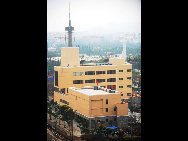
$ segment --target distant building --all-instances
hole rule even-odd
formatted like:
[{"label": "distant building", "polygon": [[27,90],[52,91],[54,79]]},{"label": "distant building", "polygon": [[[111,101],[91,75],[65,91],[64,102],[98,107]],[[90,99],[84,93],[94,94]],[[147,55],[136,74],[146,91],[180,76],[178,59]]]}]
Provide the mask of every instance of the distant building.
[{"label": "distant building", "polygon": [[122,58],[125,58],[126,60],[126,40],[125,42],[124,40],[123,45]]},{"label": "distant building", "polygon": [[52,56],[51,61],[61,61],[61,57],[53,57]]},{"label": "distant building", "polygon": [[48,51],[52,51],[52,52],[56,51],[56,48],[48,48]]}]

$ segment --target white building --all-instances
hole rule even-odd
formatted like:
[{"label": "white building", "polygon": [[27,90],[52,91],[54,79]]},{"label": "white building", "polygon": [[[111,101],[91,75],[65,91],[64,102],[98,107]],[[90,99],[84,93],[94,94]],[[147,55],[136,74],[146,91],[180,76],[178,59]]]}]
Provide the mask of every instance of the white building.
[{"label": "white building", "polygon": [[52,52],[57,50],[55,49],[57,48],[48,48],[48,51],[52,51]]},{"label": "white building", "polygon": [[123,44],[123,49],[122,54],[125,59],[126,57],[126,41],[124,41]]}]

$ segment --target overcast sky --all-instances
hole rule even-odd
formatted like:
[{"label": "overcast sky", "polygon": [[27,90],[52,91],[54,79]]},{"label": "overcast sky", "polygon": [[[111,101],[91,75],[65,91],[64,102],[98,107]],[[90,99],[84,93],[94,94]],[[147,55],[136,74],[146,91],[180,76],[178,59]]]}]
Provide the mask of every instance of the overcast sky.
[{"label": "overcast sky", "polygon": [[69,1],[70,3],[70,16],[71,24],[74,28],[76,32],[77,31],[86,30],[90,28],[102,26],[107,24],[111,22],[141,22],[141,0],[47,0],[47,32],[64,32],[66,27],[69,25]]}]

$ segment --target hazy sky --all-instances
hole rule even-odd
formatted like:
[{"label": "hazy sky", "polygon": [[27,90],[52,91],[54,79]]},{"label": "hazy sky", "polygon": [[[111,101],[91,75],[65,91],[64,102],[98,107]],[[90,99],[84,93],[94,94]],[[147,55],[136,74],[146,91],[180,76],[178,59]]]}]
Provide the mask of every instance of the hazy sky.
[{"label": "hazy sky", "polygon": [[111,22],[141,22],[141,0],[47,0],[47,32],[64,32],[66,27],[69,25],[69,1],[70,3],[70,16],[71,24],[74,28],[76,33],[76,31],[77,31],[86,30],[86,29],[105,25]]}]

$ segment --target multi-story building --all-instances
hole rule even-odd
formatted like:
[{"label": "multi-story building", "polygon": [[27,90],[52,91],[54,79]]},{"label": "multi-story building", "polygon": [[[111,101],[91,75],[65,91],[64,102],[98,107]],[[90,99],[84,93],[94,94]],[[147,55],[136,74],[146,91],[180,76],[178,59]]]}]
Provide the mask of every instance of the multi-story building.
[{"label": "multi-story building", "polygon": [[110,126],[109,122],[115,126],[122,127],[128,126],[128,103],[121,102],[121,93],[118,92],[114,90],[102,88],[97,86],[91,87],[93,86],[86,86],[82,88],[70,87],[68,88],[69,94],[64,94],[61,92],[55,95],[54,99],[57,99],[58,104],[66,104],[70,106],[71,108],[75,110],[77,115],[81,116],[89,121],[89,125],[90,129],[95,129],[99,122],[102,123],[107,126]]},{"label": "multi-story building", "polygon": [[[61,62],[60,66],[54,66],[54,85],[55,89],[54,94],[54,101],[60,104],[66,104],[70,106],[73,110],[78,111],[75,113],[79,114],[89,120],[89,125],[90,129],[96,127],[96,123],[100,122],[104,124],[107,124],[109,120],[114,121],[117,126],[120,127],[126,126],[128,122],[128,104],[120,101],[125,101],[132,96],[132,65],[125,62],[125,58],[110,58],[108,63],[104,63],[98,64],[94,63],[84,64],[80,65],[79,51],[79,47],[72,47],[72,32],[75,28],[71,26],[70,13],[69,11],[69,27],[64,28],[68,33],[68,47],[61,47]],[[104,87],[103,90],[99,90],[87,89],[97,84],[97,86]],[[113,93],[110,91],[113,90]],[[87,88],[83,89],[87,86]]]},{"label": "multi-story building", "polygon": [[80,66],[79,52],[79,48],[77,47],[62,47],[61,50],[61,66],[54,66],[54,82],[55,80],[54,86],[56,89],[56,91],[54,91],[54,96],[56,96],[60,90],[62,93],[68,94],[68,88],[71,87],[76,87],[81,88],[85,86],[93,86],[97,84],[97,80],[99,86],[110,89],[111,88],[113,84],[113,90],[115,90],[121,92],[121,97],[122,101],[124,101],[132,96],[132,65],[127,63],[125,63],[125,59],[123,58],[110,58],[108,63],[94,64],[96,63],[88,64]]}]

